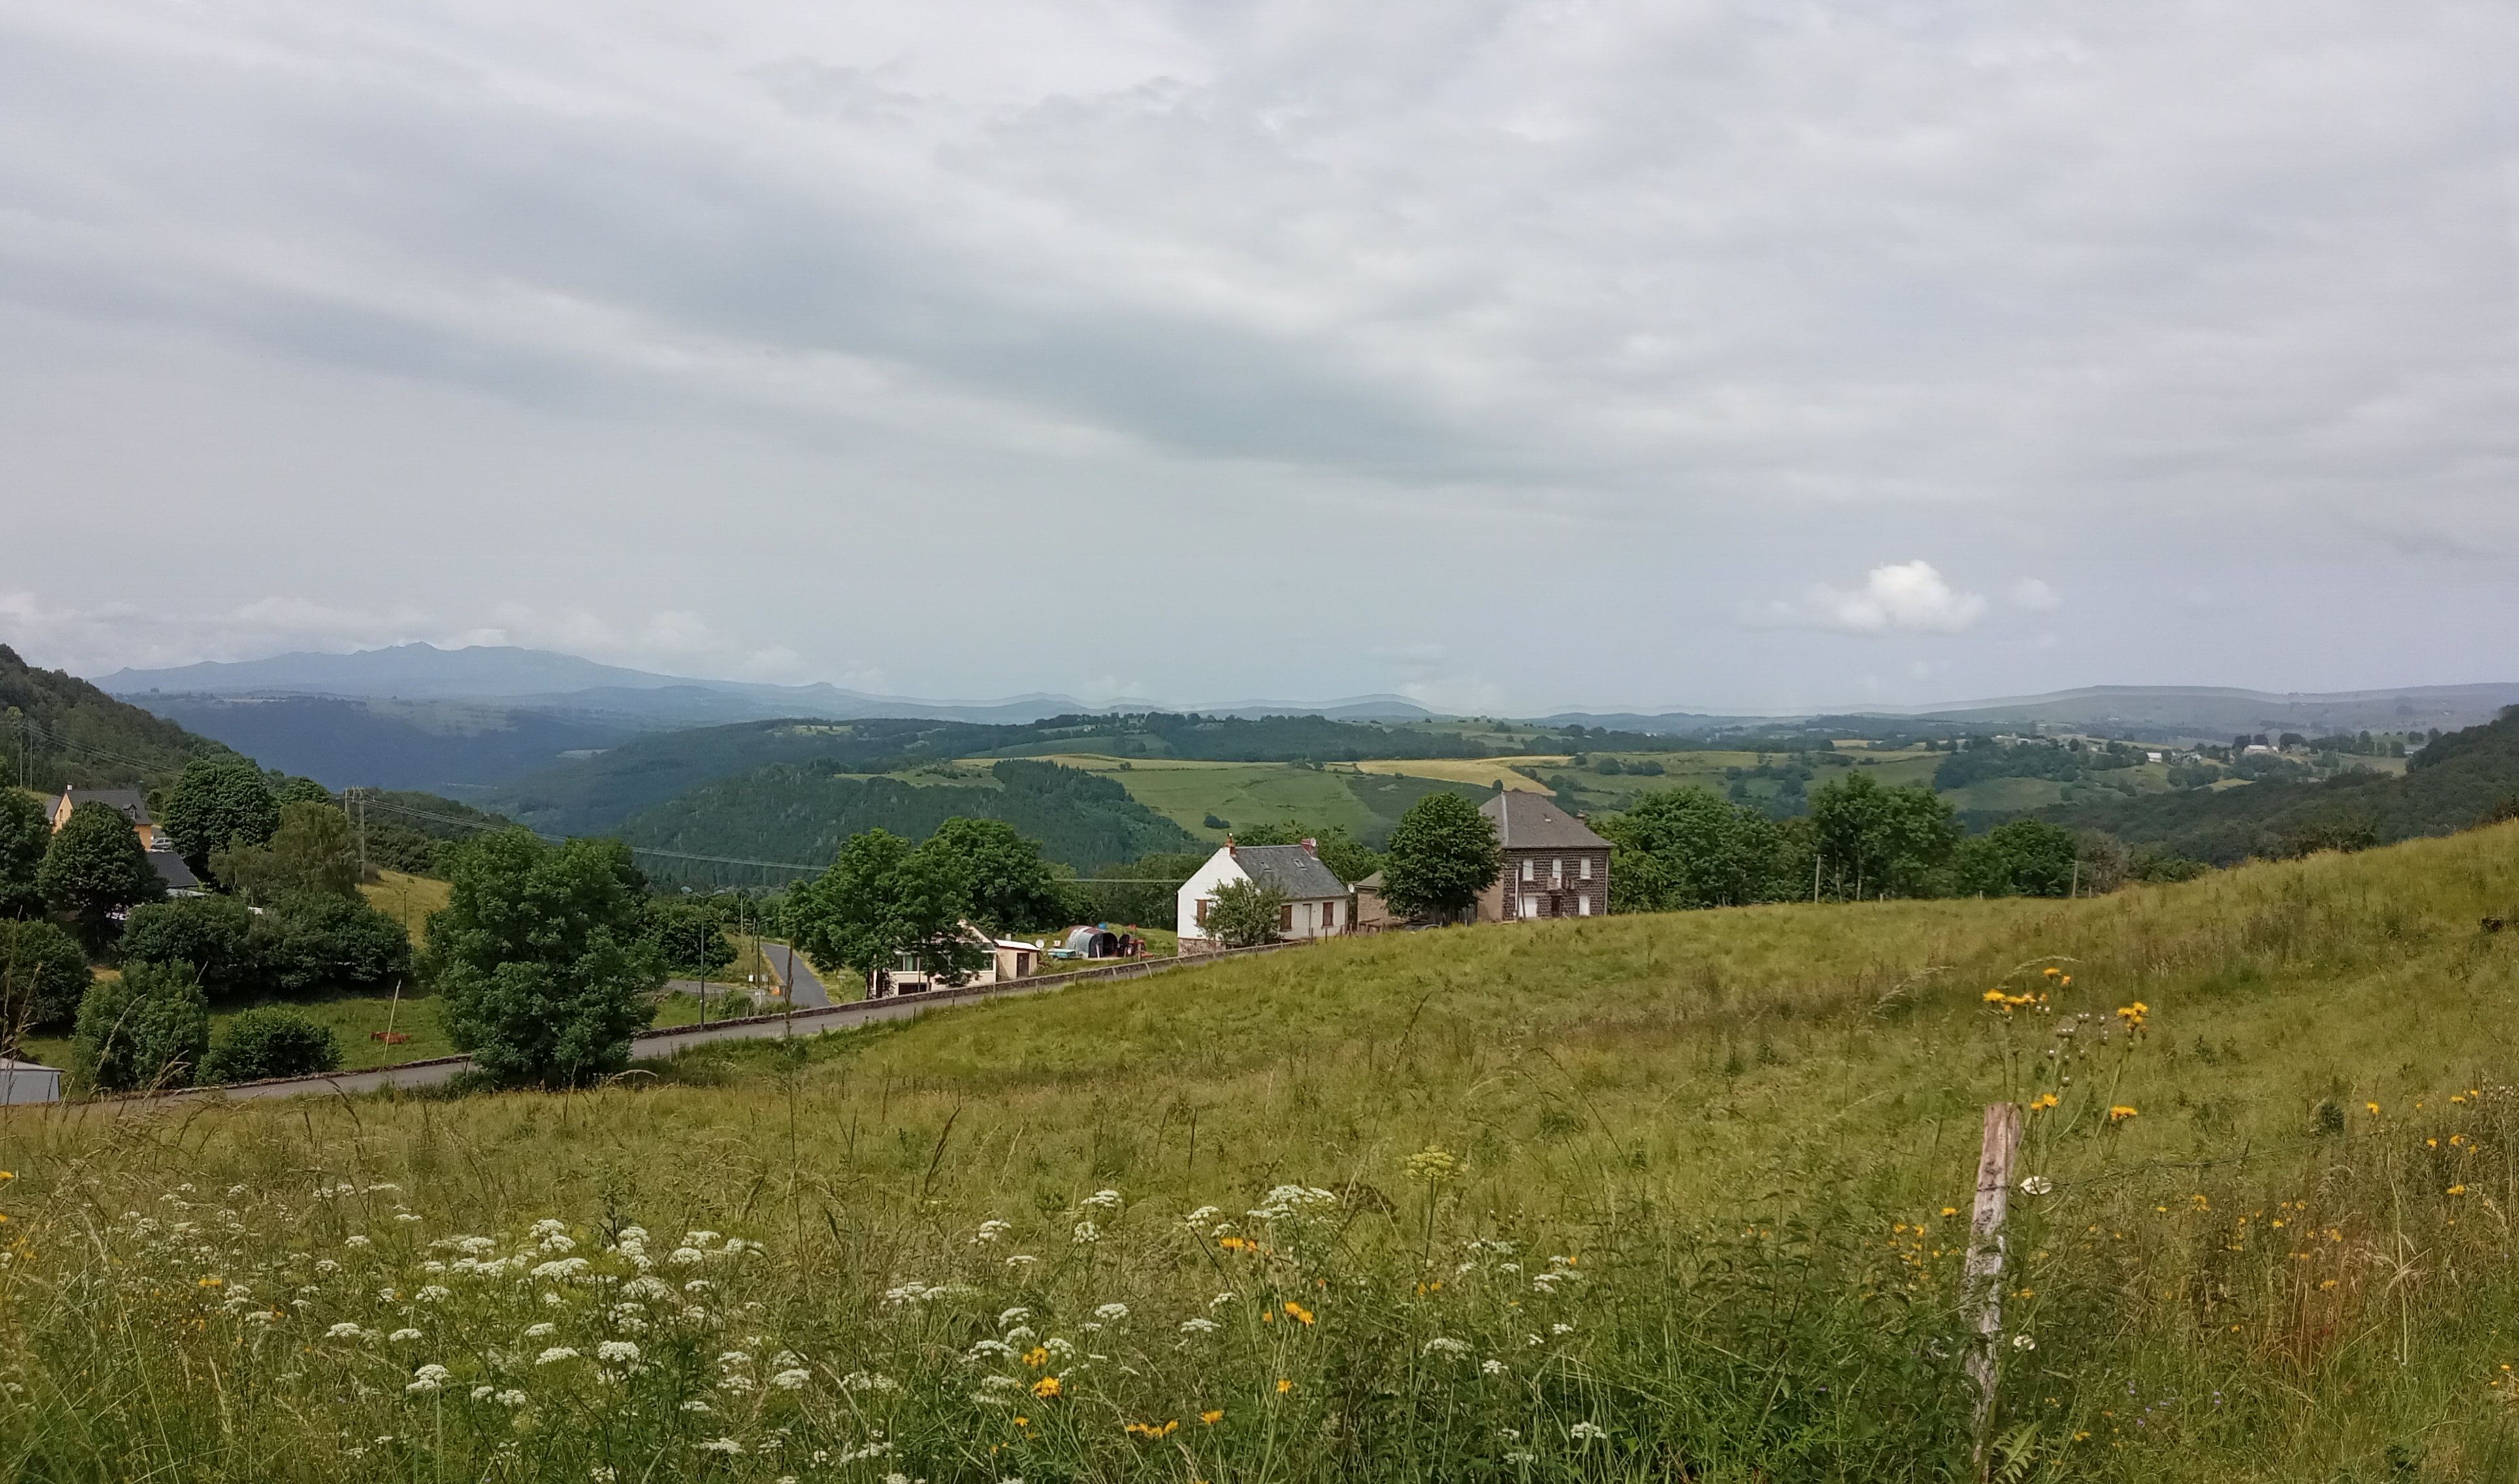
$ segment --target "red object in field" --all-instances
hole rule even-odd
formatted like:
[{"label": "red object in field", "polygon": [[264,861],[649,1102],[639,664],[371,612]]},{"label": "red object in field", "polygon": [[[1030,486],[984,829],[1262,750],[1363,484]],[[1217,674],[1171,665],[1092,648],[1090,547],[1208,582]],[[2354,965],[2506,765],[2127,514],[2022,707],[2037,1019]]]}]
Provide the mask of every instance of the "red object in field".
[{"label": "red object in field", "polygon": [[390,1044],[398,1044],[409,1041],[412,1037],[411,1033],[393,1032],[378,1030],[370,1033],[370,1037]]}]

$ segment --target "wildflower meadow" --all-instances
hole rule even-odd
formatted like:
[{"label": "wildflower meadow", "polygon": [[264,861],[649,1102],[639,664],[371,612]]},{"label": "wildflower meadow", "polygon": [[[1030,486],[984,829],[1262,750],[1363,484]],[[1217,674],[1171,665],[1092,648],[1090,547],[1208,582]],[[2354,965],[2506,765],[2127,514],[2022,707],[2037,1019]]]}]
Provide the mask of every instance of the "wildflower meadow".
[{"label": "wildflower meadow", "polygon": [[2477,927],[2519,901],[2519,825],[2352,856],[2327,855],[2097,899],[1777,907],[1448,932],[1350,942],[792,1043],[757,1042],[641,1069],[595,1091],[9,1109],[0,1143],[0,1452],[14,1479],[746,1481],[1944,1480],[1978,1476],[1961,1280],[1983,1106],[2024,1110],[2001,1283],[2000,1373],[1983,1467],[2000,1480],[2481,1480],[2519,1477],[2519,1277],[2508,1217],[2519,1198],[2518,940]]}]

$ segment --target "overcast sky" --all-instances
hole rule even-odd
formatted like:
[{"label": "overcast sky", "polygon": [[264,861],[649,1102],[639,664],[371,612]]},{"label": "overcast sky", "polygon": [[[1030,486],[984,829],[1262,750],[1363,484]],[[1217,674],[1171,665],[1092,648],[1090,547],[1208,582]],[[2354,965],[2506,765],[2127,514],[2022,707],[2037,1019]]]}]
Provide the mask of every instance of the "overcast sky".
[{"label": "overcast sky", "polygon": [[1396,691],[1454,710],[1777,708],[2003,695],[2090,683],[2212,683],[2313,690],[2519,677],[2519,12],[2480,0],[1591,3],[1069,0],[664,4],[626,0],[0,0],[0,641],[78,672],[417,640],[532,644],[652,669],[960,698],[1043,690],[1189,702]]}]

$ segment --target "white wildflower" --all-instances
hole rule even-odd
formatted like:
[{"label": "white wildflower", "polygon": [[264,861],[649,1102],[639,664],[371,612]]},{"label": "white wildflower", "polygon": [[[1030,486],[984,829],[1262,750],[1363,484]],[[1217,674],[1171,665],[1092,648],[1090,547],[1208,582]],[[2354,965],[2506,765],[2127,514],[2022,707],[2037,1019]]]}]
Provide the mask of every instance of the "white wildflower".
[{"label": "white wildflower", "polygon": [[1491,1376],[1504,1375],[1508,1369],[1505,1363],[1497,1359],[1489,1359],[1481,1363],[1480,1369],[1483,1374]]},{"label": "white wildflower", "polygon": [[1080,1202],[1082,1208],[1112,1210],[1117,1211],[1123,1204],[1123,1199],[1118,1191],[1106,1189],[1098,1192]]},{"label": "white wildflower", "polygon": [[705,1261],[706,1254],[695,1248],[687,1245],[677,1248],[668,1255],[668,1262],[678,1265],[693,1265]]},{"label": "white wildflower", "polygon": [[572,1347],[556,1346],[545,1349],[537,1358],[535,1364],[539,1366],[554,1364],[579,1358],[580,1352]]},{"label": "white wildflower", "polygon": [[1073,1230],[1073,1242],[1077,1244],[1091,1244],[1099,1242],[1102,1234],[1094,1222],[1088,1220],[1077,1223]]},{"label": "white wildflower", "polygon": [[2051,1178],[2041,1175],[2030,1175],[2022,1180],[2019,1187],[2023,1194],[2034,1197],[2043,1196],[2051,1193],[2054,1187]]},{"label": "white wildflower", "polygon": [[705,1247],[720,1240],[720,1234],[713,1231],[696,1230],[686,1232],[683,1242],[685,1245],[693,1247]]},{"label": "white wildflower", "polygon": [[357,1339],[363,1337],[365,1331],[355,1323],[345,1322],[332,1325],[328,1331],[326,1337],[331,1338]]},{"label": "white wildflower", "polygon": [[1194,1317],[1181,1323],[1179,1327],[1180,1332],[1187,1334],[1202,1334],[1215,1331],[1218,1328],[1216,1322],[1201,1317]]},{"label": "white wildflower", "polygon": [[1023,1307],[1012,1307],[1000,1313],[997,1322],[1001,1330],[1020,1324],[1031,1317],[1031,1310]]},{"label": "white wildflower", "polygon": [[1466,1356],[1471,1348],[1467,1343],[1457,1339],[1437,1336],[1424,1343],[1421,1353],[1450,1356]]},{"label": "white wildflower", "polygon": [[2025,1351],[2034,1349],[2037,1345],[2034,1339],[2030,1334],[2023,1333],[2013,1337],[2012,1344],[2015,1349]]},{"label": "white wildflower", "polygon": [[1589,1421],[1578,1421],[1569,1428],[1568,1437],[1578,1444],[1607,1439],[1608,1433],[1604,1427]]},{"label": "white wildflower", "polygon": [[512,1408],[525,1406],[529,1399],[523,1390],[510,1388],[497,1393],[495,1400],[501,1405]]},{"label": "white wildflower", "polygon": [[329,1274],[340,1272],[340,1263],[331,1258],[318,1259],[314,1266],[316,1272],[320,1274]]},{"label": "white wildflower", "polygon": [[729,1436],[702,1442],[696,1445],[699,1450],[732,1456],[744,1453],[744,1447],[736,1440]]},{"label": "white wildflower", "polygon": [[450,1376],[449,1371],[441,1365],[429,1364],[420,1367],[415,1373],[415,1378],[405,1386],[406,1392],[424,1393],[437,1391]]},{"label": "white wildflower", "polygon": [[1096,1318],[1105,1322],[1114,1322],[1126,1318],[1129,1312],[1128,1306],[1124,1303],[1113,1302],[1098,1306],[1094,1311]]},{"label": "white wildflower", "polygon": [[609,1363],[622,1363],[638,1361],[641,1353],[638,1346],[632,1342],[621,1340],[608,1340],[597,1343],[597,1353],[598,1360]]},{"label": "white wildflower", "polygon": [[392,1342],[401,1342],[422,1338],[422,1331],[417,1329],[405,1328],[394,1331],[387,1336],[388,1340]]},{"label": "white wildflower", "polygon": [[553,1334],[556,1331],[556,1326],[551,1323],[538,1323],[527,1328],[523,1332],[523,1337],[527,1339],[541,1338]]},{"label": "white wildflower", "polygon": [[474,1387],[470,1394],[472,1400],[477,1402],[492,1399],[495,1387],[486,1384]]},{"label": "white wildflower", "polygon": [[415,1295],[418,1301],[430,1303],[441,1302],[451,1296],[451,1290],[444,1287],[435,1285],[427,1285],[419,1289]]},{"label": "white wildflower", "polygon": [[1209,1306],[1211,1310],[1235,1301],[1237,1295],[1231,1289],[1217,1293],[1210,1302]]},{"label": "white wildflower", "polygon": [[1185,1227],[1195,1231],[1222,1214],[1219,1209],[1211,1205],[1202,1205],[1182,1218],[1180,1223]]},{"label": "white wildflower", "polygon": [[1016,1353],[1013,1345],[1003,1340],[993,1338],[984,1338],[975,1342],[966,1354],[966,1360],[976,1363],[986,1356],[993,1355],[1005,1359],[1012,1359]]},{"label": "white wildflower", "polygon": [[801,1388],[811,1380],[810,1373],[801,1369],[789,1369],[778,1372],[771,1376],[771,1384],[782,1389],[795,1390]]},{"label": "white wildflower", "polygon": [[344,1245],[355,1248],[368,1246],[372,1244],[369,1238],[359,1235],[354,1235],[344,1239]]},{"label": "white wildflower", "polygon": [[1011,1223],[1001,1220],[992,1219],[983,1222],[970,1240],[972,1244],[993,1244],[1011,1229]]},{"label": "white wildflower", "polygon": [[1038,1259],[1032,1255],[1024,1254],[1016,1254],[1005,1259],[1005,1265],[1011,1268],[1018,1268],[1033,1265]]}]

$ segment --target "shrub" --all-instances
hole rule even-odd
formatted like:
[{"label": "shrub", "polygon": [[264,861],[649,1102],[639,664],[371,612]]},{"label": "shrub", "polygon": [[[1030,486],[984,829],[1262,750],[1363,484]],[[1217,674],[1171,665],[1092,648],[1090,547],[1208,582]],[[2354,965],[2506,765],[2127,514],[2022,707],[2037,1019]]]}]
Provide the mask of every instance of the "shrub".
[{"label": "shrub", "polygon": [[1287,895],[1279,889],[1240,880],[1223,883],[1216,889],[1206,926],[1212,935],[1227,947],[1240,948],[1274,941],[1278,937]]},{"label": "shrub", "polygon": [[261,978],[258,921],[243,901],[234,897],[203,895],[137,905],[129,913],[120,948],[125,959],[192,966],[205,993],[214,1000],[250,991]]},{"label": "shrub", "polygon": [[306,894],[285,897],[266,910],[255,926],[263,940],[256,953],[273,985],[285,991],[296,991],[323,984],[373,985],[411,972],[412,952],[408,934],[401,925],[361,898]]},{"label": "shrub", "polygon": [[87,989],[79,1007],[73,1038],[70,1081],[87,1092],[117,1092],[191,1085],[209,1041],[209,1008],[191,967],[141,962],[128,963],[119,979],[99,980]]},{"label": "shrub", "polygon": [[264,1005],[243,1012],[230,1020],[201,1066],[200,1080],[207,1083],[228,1083],[336,1070],[342,1058],[334,1032],[293,1008]]},{"label": "shrub", "polygon": [[74,1019],[91,978],[84,953],[73,938],[52,922],[37,920],[19,922],[0,920],[0,1038],[12,1041],[25,1030],[55,1026]]}]

